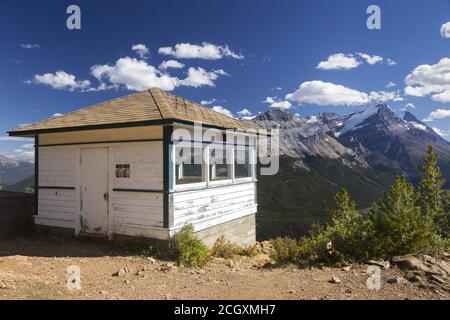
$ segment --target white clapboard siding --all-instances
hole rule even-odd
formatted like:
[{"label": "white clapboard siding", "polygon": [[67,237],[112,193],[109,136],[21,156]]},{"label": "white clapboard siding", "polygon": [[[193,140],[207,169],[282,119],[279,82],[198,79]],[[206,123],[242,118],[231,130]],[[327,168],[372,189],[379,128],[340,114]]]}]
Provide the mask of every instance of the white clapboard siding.
[{"label": "white clapboard siding", "polygon": [[241,212],[243,216],[256,211],[255,190],[255,183],[250,183],[228,186],[213,188],[199,191],[176,193],[172,195],[173,211],[173,227],[177,228],[189,223],[193,223],[195,228],[197,224],[206,220],[222,220],[222,217],[233,213],[234,218],[239,218]]},{"label": "white clapboard siding", "polygon": [[112,208],[113,212],[113,224],[116,225],[142,226],[143,227],[163,227],[163,193],[139,192],[114,192]]},{"label": "white clapboard siding", "polygon": [[75,218],[77,208],[76,205],[76,201],[75,190],[46,189],[40,189],[38,194],[39,198],[39,206],[38,215],[40,219],[53,219],[67,221],[73,221]]},{"label": "white clapboard siding", "polygon": [[39,186],[44,187],[44,186],[67,187],[75,187],[75,175],[76,153],[76,148],[62,146],[60,147],[43,147],[39,148]]},{"label": "white clapboard siding", "polygon": [[120,189],[139,189],[162,190],[163,186],[163,145],[161,141],[156,141],[152,142],[138,143],[119,145],[113,147],[113,168],[118,164],[130,164],[130,178],[117,178],[113,174],[113,188]]}]

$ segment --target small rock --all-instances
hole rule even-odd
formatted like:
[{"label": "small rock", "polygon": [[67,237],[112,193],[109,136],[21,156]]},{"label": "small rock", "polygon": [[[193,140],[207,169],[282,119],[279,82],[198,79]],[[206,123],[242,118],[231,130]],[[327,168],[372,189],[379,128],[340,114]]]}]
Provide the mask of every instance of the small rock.
[{"label": "small rock", "polygon": [[99,293],[103,295],[107,295],[108,293],[108,291],[100,291]]},{"label": "small rock", "polygon": [[150,263],[155,264],[156,262],[156,260],[154,258],[150,257],[147,258],[147,259]]},{"label": "small rock", "polygon": [[353,292],[352,290],[348,288],[348,289],[345,290],[345,293],[350,294]]},{"label": "small rock", "polygon": [[409,281],[414,283],[419,282],[419,283],[423,281],[422,277],[421,277],[417,275],[413,275],[409,277],[408,276],[408,281]]},{"label": "small rock", "polygon": [[436,263],[436,259],[435,258],[428,255],[423,255],[423,259],[427,262],[431,264],[435,264]]},{"label": "small rock", "polygon": [[429,269],[421,260],[411,255],[405,255],[403,256],[397,256],[392,258],[392,262],[396,265],[400,267],[401,269],[412,270],[417,270],[428,271]]},{"label": "small rock", "polygon": [[342,270],[347,272],[351,270],[351,266],[346,266],[342,268]]},{"label": "small rock", "polygon": [[389,278],[387,279],[387,283],[392,284],[398,284],[406,282],[406,279],[402,278],[404,277],[397,276],[399,277],[395,277]]},{"label": "small rock", "polygon": [[436,275],[432,274],[430,277],[430,279],[441,284],[445,284],[446,282],[446,280]]},{"label": "small rock", "polygon": [[389,261],[377,260],[371,260],[367,262],[369,263],[367,264],[372,265],[378,266],[386,270],[387,269],[389,269],[390,265]]},{"label": "small rock", "polygon": [[330,280],[331,284],[332,283],[338,284],[343,282],[337,277],[333,276]]},{"label": "small rock", "polygon": [[126,267],[122,268],[111,275],[114,276],[120,277],[122,276],[129,272],[129,270]]},{"label": "small rock", "polygon": [[296,291],[291,289],[291,290],[288,291],[288,293],[292,294],[296,293]]}]

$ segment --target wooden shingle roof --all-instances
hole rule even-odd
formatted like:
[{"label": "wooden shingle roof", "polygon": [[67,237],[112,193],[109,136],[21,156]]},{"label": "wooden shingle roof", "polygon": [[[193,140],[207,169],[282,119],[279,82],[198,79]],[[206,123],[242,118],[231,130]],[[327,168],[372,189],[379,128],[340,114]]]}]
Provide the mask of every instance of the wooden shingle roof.
[{"label": "wooden shingle roof", "polygon": [[60,116],[55,117],[35,123],[17,128],[9,132],[10,135],[16,136],[36,134],[47,132],[70,131],[74,131],[92,128],[123,127],[141,125],[149,125],[174,121],[189,122],[187,123],[199,122],[204,125],[227,129],[235,129],[255,131],[256,128],[246,123],[217,112],[185,99],[174,95],[156,88],[146,90],[94,105]]}]

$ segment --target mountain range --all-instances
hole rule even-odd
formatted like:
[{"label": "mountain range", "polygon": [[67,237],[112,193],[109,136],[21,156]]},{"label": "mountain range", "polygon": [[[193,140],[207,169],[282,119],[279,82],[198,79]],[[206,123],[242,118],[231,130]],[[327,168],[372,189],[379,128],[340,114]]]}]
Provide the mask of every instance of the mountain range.
[{"label": "mountain range", "polygon": [[364,211],[388,189],[397,175],[404,174],[416,185],[420,178],[419,166],[428,146],[432,145],[438,154],[439,162],[443,175],[447,179],[446,188],[450,187],[450,143],[408,111],[399,116],[385,104],[377,104],[343,116],[333,113],[321,113],[313,116],[301,117],[282,109],[272,109],[248,121],[264,129],[279,129],[280,169],[276,176],[259,176],[259,216],[258,220],[259,236],[265,238],[281,235],[297,235],[306,233],[311,223],[325,222],[328,218],[326,208],[332,205],[333,196],[341,187],[346,187],[357,202],[360,209]]},{"label": "mountain range", "polygon": [[[22,189],[18,190],[14,185],[19,182],[26,179],[31,179],[30,177],[34,175],[34,162],[27,158],[22,158],[14,157],[10,156],[0,155],[0,186],[8,190],[15,191],[23,191]],[[32,183],[30,186],[33,187]]]}]

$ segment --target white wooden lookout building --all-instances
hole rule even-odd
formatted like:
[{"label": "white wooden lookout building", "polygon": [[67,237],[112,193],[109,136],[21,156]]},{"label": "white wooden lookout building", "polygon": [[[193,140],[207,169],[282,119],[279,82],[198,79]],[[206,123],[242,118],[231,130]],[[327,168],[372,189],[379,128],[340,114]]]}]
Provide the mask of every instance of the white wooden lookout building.
[{"label": "white wooden lookout building", "polygon": [[[14,136],[35,138],[36,224],[52,227],[70,229],[76,234],[111,236],[116,235],[143,236],[163,240],[168,239],[187,223],[191,223],[198,234],[207,244],[212,244],[218,236],[223,235],[232,242],[243,244],[255,241],[255,215],[257,211],[256,188],[256,129],[247,124],[158,89],[149,89],[15,129],[8,134]],[[192,138],[171,138],[177,132],[190,134]],[[233,161],[220,162],[218,155],[222,158],[226,156]],[[184,144],[194,142],[188,149]],[[226,145],[225,152],[218,150]],[[202,130],[198,130],[198,124],[202,124]],[[192,158],[201,159],[193,163]]]}]

